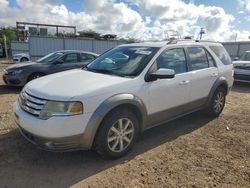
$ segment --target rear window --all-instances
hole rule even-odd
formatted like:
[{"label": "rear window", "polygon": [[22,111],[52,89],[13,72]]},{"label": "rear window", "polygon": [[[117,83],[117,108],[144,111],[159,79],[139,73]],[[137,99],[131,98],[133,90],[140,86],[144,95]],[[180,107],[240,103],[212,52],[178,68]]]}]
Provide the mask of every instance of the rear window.
[{"label": "rear window", "polygon": [[231,59],[227,52],[223,46],[209,46],[212,51],[214,52],[224,65],[228,65],[232,63],[231,60]]}]

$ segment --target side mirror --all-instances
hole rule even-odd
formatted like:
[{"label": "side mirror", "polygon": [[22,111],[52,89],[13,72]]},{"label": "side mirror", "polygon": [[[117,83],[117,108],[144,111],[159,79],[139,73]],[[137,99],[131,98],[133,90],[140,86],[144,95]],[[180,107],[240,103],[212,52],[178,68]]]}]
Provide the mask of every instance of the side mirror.
[{"label": "side mirror", "polygon": [[63,64],[63,61],[61,60],[57,60],[52,64],[56,65],[59,64]]},{"label": "side mirror", "polygon": [[239,57],[234,57],[234,61],[238,61],[239,59]]},{"label": "side mirror", "polygon": [[173,69],[169,69],[161,68],[156,71],[152,73],[149,73],[146,78],[146,80],[147,82],[154,81],[158,79],[170,79],[175,77],[175,71]]}]

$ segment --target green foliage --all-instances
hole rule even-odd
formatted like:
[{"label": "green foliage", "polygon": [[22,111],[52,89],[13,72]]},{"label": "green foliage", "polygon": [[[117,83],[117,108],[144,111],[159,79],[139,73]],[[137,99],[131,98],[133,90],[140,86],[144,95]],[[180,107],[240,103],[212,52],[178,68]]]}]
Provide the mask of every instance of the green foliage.
[{"label": "green foliage", "polygon": [[4,34],[6,37],[7,44],[9,47],[12,40],[16,40],[16,28],[12,27],[7,27],[5,28],[0,28],[0,43],[2,44],[4,43],[3,36]]}]

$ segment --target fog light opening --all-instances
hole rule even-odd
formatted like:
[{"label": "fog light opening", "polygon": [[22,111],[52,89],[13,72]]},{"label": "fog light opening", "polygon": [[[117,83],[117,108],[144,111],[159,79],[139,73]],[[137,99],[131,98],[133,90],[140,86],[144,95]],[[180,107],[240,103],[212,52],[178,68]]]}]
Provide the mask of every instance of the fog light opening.
[{"label": "fog light opening", "polygon": [[53,143],[51,142],[46,142],[45,145],[47,147],[50,149],[54,149],[55,147]]}]

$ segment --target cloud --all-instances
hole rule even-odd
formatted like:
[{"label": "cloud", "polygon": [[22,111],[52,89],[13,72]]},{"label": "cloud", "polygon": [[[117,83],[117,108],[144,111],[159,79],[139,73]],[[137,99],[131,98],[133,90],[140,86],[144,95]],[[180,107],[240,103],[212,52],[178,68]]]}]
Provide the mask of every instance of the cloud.
[{"label": "cloud", "polygon": [[[197,37],[200,27],[205,27],[207,32],[203,37],[210,39],[224,41],[232,40],[238,31],[233,28],[232,23],[235,18],[231,15],[226,13],[223,8],[214,6],[194,5],[193,1],[186,3],[180,0],[127,0],[122,2],[113,0],[84,0],[84,9],[79,12],[72,12],[64,5],[55,0],[41,0],[37,1],[29,0],[16,0],[17,7],[10,7],[8,0],[0,0],[0,26],[15,25],[15,21],[25,21],[54,24],[76,25],[78,30],[82,30],[91,29],[103,33],[114,33],[121,37],[132,37],[144,40],[156,39],[161,40],[165,38],[172,30],[177,31],[182,36],[192,35]],[[238,0],[240,5],[247,8],[246,0]],[[240,37],[247,38],[248,33],[245,30]],[[249,7],[250,10],[250,2]]]}]

